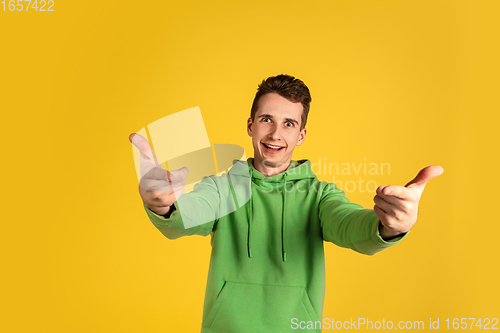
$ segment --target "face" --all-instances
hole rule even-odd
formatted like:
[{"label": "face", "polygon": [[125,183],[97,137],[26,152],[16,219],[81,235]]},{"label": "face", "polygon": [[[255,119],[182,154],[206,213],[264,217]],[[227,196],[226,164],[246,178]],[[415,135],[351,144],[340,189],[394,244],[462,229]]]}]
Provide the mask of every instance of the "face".
[{"label": "face", "polygon": [[303,107],[300,102],[296,103],[290,101],[276,93],[269,93],[262,96],[259,101],[259,107],[255,115],[254,122],[250,117],[247,122],[247,130],[252,139],[254,150],[254,167],[264,175],[269,176],[283,172],[288,166],[291,160],[292,154],[295,147],[301,145],[305,138],[306,134],[306,129],[300,130],[301,118]]}]

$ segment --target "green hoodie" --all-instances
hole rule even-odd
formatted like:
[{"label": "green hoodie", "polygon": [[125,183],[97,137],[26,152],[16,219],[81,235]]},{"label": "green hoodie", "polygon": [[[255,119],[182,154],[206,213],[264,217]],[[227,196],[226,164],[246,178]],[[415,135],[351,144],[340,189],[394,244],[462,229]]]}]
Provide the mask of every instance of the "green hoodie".
[{"label": "green hoodie", "polygon": [[312,171],[310,160],[292,161],[287,170],[271,177],[266,177],[253,167],[253,157],[245,161],[235,161],[230,171],[219,176],[204,177],[194,188],[192,192],[182,195],[174,205],[175,209],[168,218],[158,215],[144,207],[152,223],[170,240],[189,235],[211,235],[212,252],[207,282],[201,332],[227,333],[264,332],[295,332],[299,322],[304,327],[310,322],[315,322],[317,328],[308,332],[321,332],[322,313],[325,293],[325,268],[323,240],[370,256],[400,241],[406,234],[385,242],[378,232],[379,221],[372,209],[366,209],[349,201],[335,185],[324,181],[320,182]]}]

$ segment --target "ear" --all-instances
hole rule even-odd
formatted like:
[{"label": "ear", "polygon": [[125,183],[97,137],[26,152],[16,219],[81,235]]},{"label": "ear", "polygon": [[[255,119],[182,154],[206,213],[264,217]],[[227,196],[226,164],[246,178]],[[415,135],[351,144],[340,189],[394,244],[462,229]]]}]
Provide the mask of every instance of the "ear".
[{"label": "ear", "polygon": [[252,127],[253,123],[251,118],[248,118],[247,123],[247,132],[250,137],[252,137]]},{"label": "ear", "polygon": [[303,142],[304,141],[306,136],[307,131],[305,128],[301,130],[296,146],[300,146]]}]

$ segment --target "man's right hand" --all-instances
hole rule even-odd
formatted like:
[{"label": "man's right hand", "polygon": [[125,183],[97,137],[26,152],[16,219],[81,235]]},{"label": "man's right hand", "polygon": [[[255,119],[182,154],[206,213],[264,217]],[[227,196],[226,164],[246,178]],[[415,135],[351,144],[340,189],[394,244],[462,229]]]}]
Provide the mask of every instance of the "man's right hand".
[{"label": "man's right hand", "polygon": [[170,172],[161,168],[159,163],[153,153],[150,145],[147,139],[136,133],[132,133],[129,137],[130,142],[140,151],[140,162],[141,178],[139,182],[139,192],[146,207],[159,215],[166,215],[175,201],[182,195],[186,183],[186,179],[189,172],[188,168],[184,167]]}]

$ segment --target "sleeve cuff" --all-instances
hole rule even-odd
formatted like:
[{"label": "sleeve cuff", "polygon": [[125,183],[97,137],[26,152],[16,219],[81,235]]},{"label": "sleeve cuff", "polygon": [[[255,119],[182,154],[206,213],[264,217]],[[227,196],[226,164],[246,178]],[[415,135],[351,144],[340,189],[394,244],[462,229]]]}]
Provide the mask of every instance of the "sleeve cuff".
[{"label": "sleeve cuff", "polygon": [[144,203],[143,202],[144,208],[149,216],[154,222],[159,224],[162,225],[168,225],[172,223],[179,215],[179,207],[177,206],[177,202],[174,202],[173,207],[174,205],[175,209],[170,215],[168,218],[162,215],[158,214],[146,207]]},{"label": "sleeve cuff", "polygon": [[376,227],[375,234],[375,240],[378,244],[389,245],[393,245],[399,242],[405,238],[409,233],[410,231],[407,232],[396,237],[392,238],[389,240],[384,240],[381,235],[379,229],[380,221],[378,218],[376,224],[375,222]]}]

